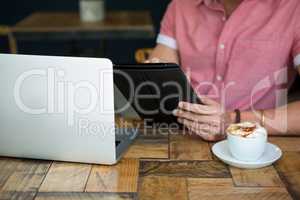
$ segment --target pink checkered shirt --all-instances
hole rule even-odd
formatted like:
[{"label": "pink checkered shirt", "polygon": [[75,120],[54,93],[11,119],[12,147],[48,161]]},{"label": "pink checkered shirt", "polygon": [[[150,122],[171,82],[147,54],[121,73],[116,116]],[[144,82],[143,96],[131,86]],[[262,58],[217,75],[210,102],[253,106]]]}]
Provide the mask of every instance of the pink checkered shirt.
[{"label": "pink checkered shirt", "polygon": [[286,96],[286,91],[296,74],[295,66],[300,66],[300,0],[244,0],[227,20],[223,5],[218,0],[172,0],[161,24],[161,31],[157,39],[157,43],[163,44],[171,48],[178,50],[182,69],[190,75],[192,85],[200,95],[205,95],[224,103],[228,110],[236,109],[249,110],[252,106],[257,109],[273,108],[284,103]]}]

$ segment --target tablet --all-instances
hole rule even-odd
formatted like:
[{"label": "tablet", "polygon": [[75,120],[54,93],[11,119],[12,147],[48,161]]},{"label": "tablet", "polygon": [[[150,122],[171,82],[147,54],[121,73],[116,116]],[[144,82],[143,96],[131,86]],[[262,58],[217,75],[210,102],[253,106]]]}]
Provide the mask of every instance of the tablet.
[{"label": "tablet", "polygon": [[200,101],[190,85],[188,80],[183,72],[177,64],[167,63],[159,63],[155,64],[130,64],[114,65],[114,81],[115,85],[127,100],[126,105],[122,105],[123,109],[127,109],[129,104],[137,112],[140,117],[148,122],[170,123],[177,122],[177,120],[172,113],[177,108],[180,101],[184,101],[194,103],[200,103]]}]

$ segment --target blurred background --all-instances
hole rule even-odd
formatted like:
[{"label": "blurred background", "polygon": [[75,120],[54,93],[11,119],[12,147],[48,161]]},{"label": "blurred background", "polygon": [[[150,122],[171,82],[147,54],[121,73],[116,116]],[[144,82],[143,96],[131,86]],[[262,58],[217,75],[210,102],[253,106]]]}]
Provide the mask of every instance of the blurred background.
[{"label": "blurred background", "polygon": [[[0,25],[2,32],[0,39],[0,52],[5,53],[10,52],[11,48],[8,35],[13,35],[19,54],[49,55],[68,56],[82,56],[105,57],[112,59],[114,63],[129,63],[136,62],[135,54],[138,49],[149,48],[155,46],[155,38],[156,34],[159,30],[160,21],[170,0],[105,0],[105,14],[107,18],[109,12],[116,11],[115,15],[118,15],[118,11],[126,12],[128,16],[135,12],[144,12],[143,18],[148,14],[151,21],[145,20],[139,20],[137,29],[139,30],[143,27],[148,26],[147,30],[149,33],[149,21],[153,27],[153,34],[143,32],[137,33],[134,32],[135,28],[130,26],[124,32],[119,32],[115,35],[111,31],[108,36],[101,38],[87,36],[90,29],[86,32],[85,28],[86,24],[78,22],[84,29],[84,34],[73,38],[76,31],[81,30],[80,27],[74,31],[64,30],[64,35],[61,37],[50,33],[54,30],[47,30],[47,25],[52,26],[56,23],[51,21],[56,19],[48,19],[49,24],[44,21],[40,22],[29,19],[31,15],[37,12],[42,13],[67,13],[71,12],[75,13],[79,13],[80,7],[80,0],[28,0],[24,1],[16,0],[2,0],[0,8]],[[25,31],[25,34],[20,32],[14,33],[14,28],[18,28],[18,24],[27,18],[30,22],[21,27],[29,29]],[[118,20],[106,22],[112,30],[118,30]],[[29,25],[34,26],[42,25],[45,30],[39,30],[37,34],[35,29],[30,29]],[[135,15],[129,19],[120,15],[121,22],[127,24],[126,20],[132,21]],[[58,24],[69,23],[63,16]],[[96,22],[95,26],[101,27],[104,22]],[[94,35],[101,34],[101,30],[100,32],[92,30]],[[88,23],[89,28],[93,27],[93,23]],[[138,37],[132,36],[129,34],[139,34]],[[109,37],[109,35],[114,35],[114,37]]]},{"label": "blurred background", "polygon": [[[156,36],[159,31],[160,22],[168,5],[171,0],[28,0],[24,1],[16,0],[2,0],[0,8],[0,53],[12,53],[42,55],[67,56],[98,57],[103,57],[110,58],[114,64],[141,62],[145,59],[151,50],[155,45]],[[89,2],[94,1],[105,2],[104,11],[105,19],[97,22],[84,22],[80,17],[80,10],[82,1]],[[300,80],[298,76],[290,91],[292,93],[299,93],[300,89]],[[300,99],[300,95],[297,95],[296,99]],[[59,17],[54,13],[60,13]],[[95,9],[94,12],[99,13]]]}]

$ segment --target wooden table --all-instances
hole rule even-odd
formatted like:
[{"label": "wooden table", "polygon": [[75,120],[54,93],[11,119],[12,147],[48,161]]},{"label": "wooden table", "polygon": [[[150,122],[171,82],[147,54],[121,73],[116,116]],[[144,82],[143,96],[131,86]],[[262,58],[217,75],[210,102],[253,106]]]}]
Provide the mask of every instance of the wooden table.
[{"label": "wooden table", "polygon": [[36,12],[27,17],[15,25],[12,29],[12,31],[18,40],[39,40],[68,39],[66,40],[75,39],[129,39],[145,39],[154,38],[154,28],[151,17],[149,12],[143,11],[117,11],[113,12],[108,12],[105,20],[101,22],[91,23],[85,23],[80,21],[79,13],[73,12]]},{"label": "wooden table", "polygon": [[116,166],[106,166],[46,161],[0,158],[0,199],[73,200],[92,200],[96,199],[105,200],[129,200],[133,199],[150,200],[197,200],[201,199],[224,200],[236,199],[241,200],[263,200],[300,199],[300,138],[283,137],[270,138],[271,142],[279,145],[284,152],[282,159],[273,166],[256,170],[244,170],[227,166],[216,159],[212,154],[210,148],[212,144],[205,142],[198,138],[184,135],[179,131],[172,134],[167,130],[162,131],[154,130],[147,130],[140,135],[121,161]]}]

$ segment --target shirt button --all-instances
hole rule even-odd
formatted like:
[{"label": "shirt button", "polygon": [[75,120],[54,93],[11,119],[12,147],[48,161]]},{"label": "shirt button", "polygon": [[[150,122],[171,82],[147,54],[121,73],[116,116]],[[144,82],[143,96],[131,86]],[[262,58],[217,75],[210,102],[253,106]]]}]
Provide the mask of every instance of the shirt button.
[{"label": "shirt button", "polygon": [[222,81],[223,80],[222,76],[218,75],[217,78],[218,81]]},{"label": "shirt button", "polygon": [[224,50],[225,49],[225,45],[224,44],[220,44],[220,49]]},{"label": "shirt button", "polygon": [[222,20],[225,21],[228,19],[226,17],[222,17]]}]

